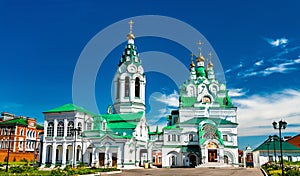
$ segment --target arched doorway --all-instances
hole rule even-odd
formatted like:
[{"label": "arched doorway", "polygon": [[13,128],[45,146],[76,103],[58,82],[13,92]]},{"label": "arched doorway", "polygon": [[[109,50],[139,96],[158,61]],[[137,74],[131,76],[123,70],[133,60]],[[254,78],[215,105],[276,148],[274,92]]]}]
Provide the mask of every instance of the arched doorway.
[{"label": "arched doorway", "polygon": [[224,163],[227,164],[229,163],[228,156],[226,154],[224,157]]},{"label": "arched doorway", "polygon": [[196,156],[193,154],[192,153],[189,157],[189,163],[190,161],[189,166],[191,167],[195,167],[197,162]]},{"label": "arched doorway", "polygon": [[207,145],[208,151],[208,162],[218,162],[218,151],[217,149],[219,148],[217,144],[216,143],[211,141],[211,143],[210,141]]},{"label": "arched doorway", "polygon": [[173,155],[171,158],[171,166],[175,166],[176,164],[176,157]]}]

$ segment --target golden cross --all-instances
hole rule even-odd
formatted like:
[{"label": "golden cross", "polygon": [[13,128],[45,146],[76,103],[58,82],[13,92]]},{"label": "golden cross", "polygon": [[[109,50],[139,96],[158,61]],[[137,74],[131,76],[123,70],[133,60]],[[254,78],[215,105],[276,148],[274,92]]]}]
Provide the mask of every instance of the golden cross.
[{"label": "golden cross", "polygon": [[211,53],[213,52],[209,52],[208,56],[209,54],[210,57],[210,61],[211,59],[213,54]]},{"label": "golden cross", "polygon": [[200,47],[202,44],[205,44],[199,40],[197,43]]},{"label": "golden cross", "polygon": [[202,53],[202,50],[201,45],[205,44],[199,40],[197,43],[199,45],[198,50],[199,48],[199,55],[202,55],[201,51]]},{"label": "golden cross", "polygon": [[213,55],[211,51],[210,51],[208,55],[209,55],[210,59],[210,62],[212,62],[212,55]]},{"label": "golden cross", "polygon": [[195,54],[191,53],[191,61],[195,60],[194,59],[194,55]]},{"label": "golden cross", "polygon": [[134,23],[131,19],[129,22],[130,28],[130,33],[132,33],[132,28]]}]

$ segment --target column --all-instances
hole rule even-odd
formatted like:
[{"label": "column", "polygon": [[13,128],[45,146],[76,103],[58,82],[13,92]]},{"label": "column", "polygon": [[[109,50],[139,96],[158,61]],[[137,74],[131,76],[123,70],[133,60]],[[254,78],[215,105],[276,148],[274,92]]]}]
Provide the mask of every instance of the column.
[{"label": "column", "polygon": [[135,99],[135,79],[130,79],[130,101],[134,101]]},{"label": "column", "polygon": [[148,159],[148,162],[151,163],[152,163],[153,158],[151,157],[153,157],[152,154],[152,144],[148,144],[147,149],[147,153],[148,157],[147,155]]},{"label": "column", "polygon": [[51,167],[55,167],[56,161],[56,150],[57,146],[58,145],[54,144],[52,146],[52,160]]},{"label": "column", "polygon": [[120,102],[124,100],[124,99],[125,93],[124,95],[125,91],[124,93],[125,85],[125,81],[124,83],[125,80],[124,79],[120,79],[120,89],[119,90],[120,92],[119,97],[120,95],[119,100]]},{"label": "column", "polygon": [[144,105],[145,103],[145,81],[146,83],[145,79],[144,82],[141,82],[141,93],[140,91],[141,95],[141,100]]},{"label": "column", "polygon": [[[76,145],[77,142],[74,141],[73,145],[73,149],[72,153],[73,151],[72,159],[73,163],[72,161],[73,167],[76,166],[76,160],[77,152],[76,154],[77,150],[77,145],[76,147],[77,143]],[[76,135],[75,136],[76,138]]]},{"label": "column", "polygon": [[64,119],[64,137],[68,136],[67,135],[67,134],[68,120],[66,119]]},{"label": "column", "polygon": [[58,136],[57,135],[57,127],[58,123],[56,118],[54,121],[54,137]]},{"label": "column", "polygon": [[66,155],[67,145],[64,141],[63,145],[62,154],[62,166],[65,166],[66,164]]},{"label": "column", "polygon": [[108,163],[109,161],[109,153],[108,149],[109,149],[107,145],[105,149],[104,163],[105,167]]},{"label": "column", "polygon": [[47,146],[45,142],[42,149],[42,162],[41,160],[42,164],[41,167],[44,167],[46,162],[46,152]]},{"label": "column", "polygon": [[93,156],[92,157],[92,161],[91,165],[94,167],[98,166],[97,165],[97,160],[98,156],[96,150],[96,149],[94,146],[92,149]]},{"label": "column", "polygon": [[123,157],[122,151],[125,151],[121,148],[123,148],[123,146],[119,146],[118,148],[117,155],[117,164],[119,167],[122,166],[123,162],[124,162]]}]

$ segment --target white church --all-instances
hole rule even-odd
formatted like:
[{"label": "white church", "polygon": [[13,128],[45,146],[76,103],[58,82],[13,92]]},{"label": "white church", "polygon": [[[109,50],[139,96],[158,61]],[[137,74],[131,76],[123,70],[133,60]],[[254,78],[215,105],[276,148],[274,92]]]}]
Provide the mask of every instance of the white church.
[{"label": "white church", "polygon": [[145,102],[145,92],[146,78],[139,55],[134,44],[135,37],[132,32],[132,21],[130,21],[130,33],[127,36],[128,42],[123,53],[114,78],[114,106],[108,108],[107,114],[95,114],[73,104],[67,104],[44,112],[44,137],[43,141],[41,167],[54,167],[58,165],[63,168],[67,165],[76,166],[81,163],[95,167],[107,167],[130,168],[142,166],[146,163],[152,165],[154,149],[160,153],[162,167],[187,167],[204,166],[208,164],[233,164],[238,162],[237,127],[237,108],[233,106],[225,86],[217,81],[214,74],[213,65],[211,61],[205,66],[205,57],[200,53],[196,59],[197,65],[196,67],[193,60],[190,66],[190,77],[180,88],[180,103],[178,110],[172,111],[167,123],[162,132],[162,141],[152,140],[145,114],[146,109]]}]

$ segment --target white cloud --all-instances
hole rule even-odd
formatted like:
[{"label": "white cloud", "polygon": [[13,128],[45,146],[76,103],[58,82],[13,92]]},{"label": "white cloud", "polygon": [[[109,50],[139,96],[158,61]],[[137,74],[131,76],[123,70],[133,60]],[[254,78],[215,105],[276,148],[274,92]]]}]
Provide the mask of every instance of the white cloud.
[{"label": "white cloud", "polygon": [[151,106],[146,108],[151,110],[146,114],[148,125],[156,127],[157,124],[158,125],[160,130],[163,126],[166,126],[166,116],[170,115],[172,110],[174,110],[178,108],[179,104],[179,96],[178,92],[174,90],[174,92],[170,94],[163,94],[159,92],[154,92],[149,98],[149,105]]},{"label": "white cloud", "polygon": [[225,71],[225,73],[231,72],[236,70],[244,66],[243,65],[241,62],[240,64],[236,66]]},{"label": "white cloud", "polygon": [[262,60],[258,61],[254,64],[257,66],[260,66],[265,62]]},{"label": "white cloud", "polygon": [[277,47],[281,46],[284,47],[288,44],[288,39],[284,38],[279,38],[274,40],[274,39],[265,38],[266,41],[271,45]]},{"label": "white cloud", "polygon": [[228,93],[230,97],[240,97],[245,95],[246,93],[246,92],[242,90],[244,89],[239,88],[235,89],[229,89],[229,92]]},{"label": "white cloud", "polygon": [[178,92],[174,90],[174,92],[173,93],[168,95],[164,94],[160,94],[162,95],[158,97],[155,97],[155,100],[166,104],[168,106],[174,107],[178,107],[179,105],[179,96]]},{"label": "white cloud", "polygon": [[298,67],[292,67],[296,64],[300,64],[300,57],[299,59],[291,60],[283,60],[286,62],[278,63],[272,63],[273,65],[263,69],[264,70],[260,70],[256,69],[256,70],[252,68],[249,69],[244,72],[238,73],[238,76],[246,77],[259,76],[266,76],[270,75],[274,73],[287,73],[291,71],[299,69]]},{"label": "white cloud", "polygon": [[276,122],[282,119],[286,120],[289,125],[283,132],[295,132],[299,133],[300,131],[299,125],[300,125],[299,117],[300,113],[299,106],[300,108],[300,90],[285,89],[287,90],[280,91],[271,94],[259,95],[254,95],[246,98],[240,99],[233,99],[234,104],[237,105],[238,109],[239,135],[244,136],[267,135],[277,133],[273,128],[271,123],[275,120]]}]

